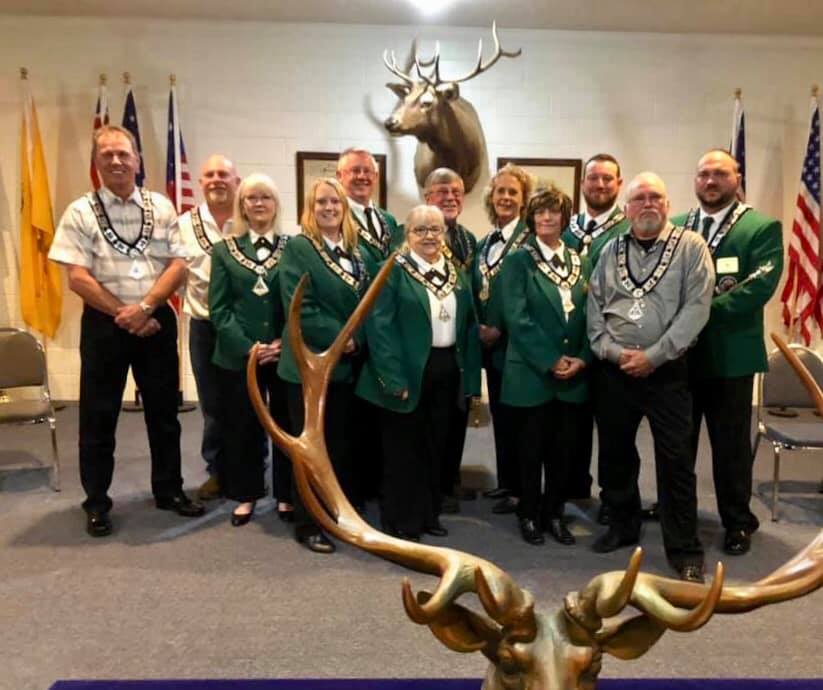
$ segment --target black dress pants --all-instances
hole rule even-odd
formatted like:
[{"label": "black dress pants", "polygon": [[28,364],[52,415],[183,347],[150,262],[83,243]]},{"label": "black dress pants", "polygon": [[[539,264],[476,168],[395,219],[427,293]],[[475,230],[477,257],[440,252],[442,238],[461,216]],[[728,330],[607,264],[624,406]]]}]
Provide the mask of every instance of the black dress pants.
[{"label": "black dress pants", "polygon": [[693,400],[693,423],[692,446],[695,460],[697,455],[701,420],[705,419],[712,450],[712,467],[718,510],[725,530],[744,530],[750,533],[759,528],[759,521],[750,509],[752,482],[753,456],[751,442],[752,393],[753,375],[730,378],[700,378],[691,370],[690,384]]},{"label": "black dress pants", "polygon": [[[218,475],[221,488],[227,498],[241,502],[250,502],[262,498],[266,492],[264,471],[268,439],[252,406],[247,387],[245,366],[242,370],[230,370],[218,366],[218,382],[220,393],[220,413],[224,442],[218,465]],[[290,432],[290,420],[287,409],[286,384],[276,374],[276,362],[257,367],[258,386],[273,418],[285,431]],[[291,470],[290,463],[282,451],[272,443],[273,472],[275,488],[273,492],[278,500],[286,501],[290,500]]]},{"label": "black dress pants", "polygon": [[109,511],[112,505],[108,492],[113,477],[116,428],[128,371],[130,367],[142,397],[150,450],[152,492],[156,498],[173,496],[182,490],[180,438],[180,426],[177,415],[178,365],[176,317],[170,307],[162,306],[153,313],[162,328],[155,335],[143,338],[129,333],[115,324],[114,318],[87,305],[82,313],[80,348],[81,364],[79,418],[79,461],[81,482],[87,497],[83,504],[85,511]]},{"label": "black dress pants", "polygon": [[483,366],[486,372],[490,412],[492,419],[496,461],[497,479],[498,487],[509,490],[514,496],[519,496],[520,492],[515,443],[515,434],[513,428],[515,421],[516,409],[500,402],[502,386],[502,371],[496,368],[492,362],[491,350],[483,350]]},{"label": "black dress pants", "polygon": [[[361,505],[360,483],[356,471],[356,466],[360,459],[355,453],[359,440],[355,434],[357,427],[357,408],[353,384],[345,382],[330,382],[326,398],[324,435],[330,461],[342,489],[351,504],[355,506]],[[295,485],[292,491],[294,504],[295,536],[299,539],[304,539],[313,534],[317,533],[320,529],[306,509]],[[294,435],[300,435],[304,425],[304,413],[303,390],[300,384],[287,383],[288,410]],[[371,434],[377,433],[373,428]]]},{"label": "black dress pants", "polygon": [[442,464],[447,456],[450,427],[456,423],[457,400],[462,398],[461,381],[454,348],[432,348],[423,375],[420,399],[416,408],[407,414],[384,409],[382,434],[385,461],[380,505],[382,526],[388,531],[398,530],[410,535],[419,535],[425,528],[434,526],[440,513]]},{"label": "black dress pants", "polygon": [[590,400],[576,406],[576,436],[574,440],[575,452],[570,461],[568,483],[568,499],[590,499],[593,480],[590,470],[593,447],[594,419],[594,411],[593,402]]},{"label": "black dress pants", "polygon": [[460,482],[460,470],[467,432],[467,427],[471,404],[471,397],[455,401],[454,420],[449,430],[446,453],[441,472],[441,494],[447,496],[453,496],[456,488]]},{"label": "black dress pants", "polygon": [[533,407],[518,407],[516,418],[517,457],[519,466],[521,491],[518,506],[518,516],[544,526],[549,520],[562,517],[568,491],[569,469],[577,454],[576,444],[580,435],[579,426],[579,417],[582,404],[574,404],[555,399]]},{"label": "black dress pants", "polygon": [[688,386],[687,364],[684,357],[663,365],[646,378],[637,378],[626,375],[614,364],[602,361],[596,369],[594,383],[596,390],[596,418],[604,444],[601,450],[601,483],[604,499],[612,510],[611,526],[625,538],[636,538],[640,528],[640,499],[638,480],[640,466],[634,446],[637,429],[643,416],[648,419],[653,436],[658,496],[664,545],[668,557],[674,568],[689,564],[703,565],[703,550],[697,535],[697,502],[693,452],[691,447],[692,401]]}]

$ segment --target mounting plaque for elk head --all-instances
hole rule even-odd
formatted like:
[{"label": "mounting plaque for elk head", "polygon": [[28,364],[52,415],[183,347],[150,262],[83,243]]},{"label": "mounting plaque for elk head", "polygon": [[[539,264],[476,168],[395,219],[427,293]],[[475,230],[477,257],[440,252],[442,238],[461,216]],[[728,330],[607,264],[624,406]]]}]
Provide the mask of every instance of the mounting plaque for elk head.
[{"label": "mounting plaque for elk head", "polygon": [[[459,83],[467,81],[487,70],[501,57],[518,57],[522,50],[510,52],[502,50],[494,22],[492,28],[495,47],[494,55],[484,64],[482,38],[479,42],[477,64],[467,75],[453,79],[443,79],[440,74],[440,50],[438,42],[433,58],[423,61],[416,53],[416,43],[405,71],[398,67],[394,52],[385,51],[383,57],[386,67],[402,82],[385,84],[401,101],[383,125],[392,136],[413,135],[419,140],[415,157],[415,174],[418,185],[422,187],[429,173],[438,167],[447,167],[456,171],[463,179],[466,193],[470,192],[481,175],[486,157],[485,139],[478,116],[473,106],[460,95]],[[412,76],[412,66],[416,70],[417,78]],[[424,73],[424,68],[431,68],[430,73]]]},{"label": "mounting plaque for elk head", "polygon": [[[307,277],[302,278],[294,294],[288,316],[288,334],[301,375],[305,407],[304,429],[299,437],[290,436],[274,423],[257,385],[255,352],[248,359],[247,380],[252,403],[265,430],[292,460],[296,483],[307,509],[323,528],[340,540],[413,571],[440,577],[435,591],[413,594],[409,580],[403,580],[402,597],[407,615],[415,622],[426,625],[445,646],[457,652],[481,652],[490,662],[482,690],[594,690],[604,653],[620,659],[634,659],[646,653],[668,629],[689,633],[703,626],[714,613],[741,613],[808,594],[823,585],[823,531],[800,553],[768,576],[754,583],[723,587],[723,566],[718,563],[711,586],[691,583],[640,572],[642,549],[636,549],[625,570],[598,574],[578,591],[567,594],[561,607],[547,613],[535,612],[533,597],[495,564],[462,551],[403,540],[386,535],[365,522],[345,497],[332,468],[324,440],[325,395],[333,370],[350,338],[364,320],[393,266],[393,257],[388,260],[327,352],[312,353],[304,343],[301,326],[301,305]],[[486,615],[456,602],[462,595],[475,592]],[[637,615],[613,619],[631,606]]]}]

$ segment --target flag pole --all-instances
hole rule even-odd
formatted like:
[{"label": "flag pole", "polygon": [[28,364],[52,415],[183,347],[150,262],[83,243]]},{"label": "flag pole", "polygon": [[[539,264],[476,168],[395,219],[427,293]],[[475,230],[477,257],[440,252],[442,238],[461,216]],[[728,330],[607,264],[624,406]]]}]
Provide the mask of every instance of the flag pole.
[{"label": "flag pole", "polygon": [[[815,297],[816,301],[818,299],[821,286],[821,261],[823,258],[820,254],[820,240],[818,240],[818,264],[817,269],[818,273],[817,278],[817,293]],[[812,100],[814,101],[816,108],[820,109],[819,98],[820,86],[816,83],[812,83],[810,90]],[[818,321],[818,330],[820,333],[821,326]]]}]

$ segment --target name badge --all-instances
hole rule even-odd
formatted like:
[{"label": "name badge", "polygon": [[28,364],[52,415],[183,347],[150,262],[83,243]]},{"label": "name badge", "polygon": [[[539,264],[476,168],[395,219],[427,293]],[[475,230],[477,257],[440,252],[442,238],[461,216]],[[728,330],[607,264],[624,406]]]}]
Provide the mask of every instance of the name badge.
[{"label": "name badge", "polygon": [[719,274],[727,274],[739,272],[739,261],[738,257],[724,257],[718,259],[716,263],[716,272]]}]

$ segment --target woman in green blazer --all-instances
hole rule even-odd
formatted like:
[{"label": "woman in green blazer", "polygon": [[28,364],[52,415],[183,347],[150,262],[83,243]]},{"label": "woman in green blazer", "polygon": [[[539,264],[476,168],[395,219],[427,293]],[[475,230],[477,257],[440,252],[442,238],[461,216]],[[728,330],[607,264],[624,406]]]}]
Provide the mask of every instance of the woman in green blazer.
[{"label": "woman in green blazer", "polygon": [[[537,192],[529,201],[525,220],[534,234],[525,245],[508,256],[501,274],[501,290],[505,307],[504,316],[508,340],[503,371],[501,402],[517,410],[515,417],[515,448],[520,477],[519,525],[524,541],[533,544],[543,544],[543,529],[561,544],[574,544],[574,538],[562,520],[570,463],[575,454],[576,426],[581,406],[587,400],[586,366],[591,358],[586,331],[585,307],[588,264],[572,249],[564,246],[559,236],[571,217],[571,199],[554,186]],[[545,490],[540,493],[545,478]]]},{"label": "woman in green blazer", "polygon": [[[251,348],[258,343],[258,382],[275,419],[289,429],[285,387],[276,372],[275,364],[280,356],[284,316],[280,299],[279,269],[287,238],[279,233],[277,213],[281,205],[276,187],[268,175],[252,174],[244,179],[238,187],[231,236],[214,246],[209,292],[209,309],[216,332],[216,343],[212,361],[218,368],[221,423],[225,431],[225,442],[220,463],[220,483],[226,497],[240,502],[232,514],[231,522],[235,527],[248,523],[253,515],[256,500],[265,495],[264,460],[267,439],[251,405],[246,384],[246,364]],[[286,519],[291,509],[291,472],[288,460],[276,446],[273,450],[274,491],[281,517]]]},{"label": "woman in green blazer", "polygon": [[384,462],[380,507],[383,529],[397,536],[417,540],[423,532],[437,537],[448,533],[439,522],[441,491],[441,465],[448,451],[448,433],[452,424],[459,423],[459,405],[465,404],[466,398],[479,393],[479,346],[471,290],[466,277],[443,254],[445,223],[441,210],[432,206],[417,206],[411,211],[405,224],[407,250],[400,255],[367,323],[368,358],[357,386],[357,394],[382,409],[382,435]]},{"label": "woman in green blazer", "polygon": [[[302,333],[307,346],[314,351],[323,351],[331,345],[362,297],[370,281],[359,247],[357,231],[352,221],[345,192],[337,179],[323,178],[314,182],[307,193],[301,220],[302,234],[292,238],[285,250],[281,264],[280,294],[284,310],[288,309],[299,281],[305,274],[310,278],[303,296],[301,312]],[[326,399],[325,436],[331,462],[342,488],[353,505],[361,509],[363,503],[360,488],[362,483],[355,460],[358,421],[355,415],[354,383],[363,343],[357,334],[348,344],[344,355],[334,370]],[[304,418],[303,395],[300,376],[288,338],[285,338],[278,372],[287,383],[289,412],[295,432],[302,430]],[[296,495],[296,539],[314,552],[327,553],[334,551],[334,546],[310,517]]]}]

